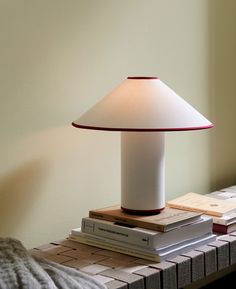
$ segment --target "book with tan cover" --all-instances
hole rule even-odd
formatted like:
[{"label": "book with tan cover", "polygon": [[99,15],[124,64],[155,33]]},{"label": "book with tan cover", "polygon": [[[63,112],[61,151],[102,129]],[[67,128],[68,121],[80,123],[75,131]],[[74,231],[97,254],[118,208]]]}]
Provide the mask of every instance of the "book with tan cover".
[{"label": "book with tan cover", "polygon": [[224,200],[219,199],[215,199],[207,196],[191,192],[172,200],[167,202],[168,206],[174,208],[200,212],[210,215],[220,217],[224,216],[224,215],[232,213],[236,211],[236,205],[235,203],[231,203]]},{"label": "book with tan cover", "polygon": [[120,205],[99,209],[89,211],[89,218],[95,218],[124,224],[131,225],[143,228],[165,232],[183,225],[191,223],[200,219],[201,215],[200,213],[177,209],[171,208],[165,208],[161,213],[153,215],[139,215],[129,214],[125,212],[121,209]]}]

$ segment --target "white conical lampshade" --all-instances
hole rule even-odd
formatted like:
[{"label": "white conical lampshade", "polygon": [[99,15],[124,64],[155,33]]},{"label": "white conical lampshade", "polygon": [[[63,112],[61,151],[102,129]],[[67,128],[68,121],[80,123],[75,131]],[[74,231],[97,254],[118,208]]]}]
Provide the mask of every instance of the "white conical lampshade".
[{"label": "white conical lampshade", "polygon": [[209,121],[165,84],[159,78],[153,77],[129,77],[124,81],[115,89],[73,123],[75,127],[91,129],[122,131],[165,131],[186,130],[207,129],[214,125]]}]

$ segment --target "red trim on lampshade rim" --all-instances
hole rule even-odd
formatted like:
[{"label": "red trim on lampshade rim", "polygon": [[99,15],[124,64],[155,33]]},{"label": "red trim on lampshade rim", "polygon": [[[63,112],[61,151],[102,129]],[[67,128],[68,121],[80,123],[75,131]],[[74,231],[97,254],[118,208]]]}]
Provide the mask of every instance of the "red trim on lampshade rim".
[{"label": "red trim on lampshade rim", "polygon": [[144,210],[128,209],[121,206],[121,209],[125,211],[126,213],[136,215],[151,215],[158,214],[163,210],[164,210],[165,207],[158,209],[148,210]]},{"label": "red trim on lampshade rim", "polygon": [[120,131],[147,132],[159,132],[182,131],[199,130],[208,129],[214,127],[213,123],[207,126],[190,127],[176,128],[135,128],[118,128],[104,127],[92,126],[77,124],[73,122],[72,121],[72,126],[83,129],[99,130],[108,131]]},{"label": "red trim on lampshade rim", "polygon": [[157,77],[151,77],[141,76],[137,76],[135,77],[127,77],[127,79],[139,80],[144,79],[144,80],[153,79],[160,79]]}]

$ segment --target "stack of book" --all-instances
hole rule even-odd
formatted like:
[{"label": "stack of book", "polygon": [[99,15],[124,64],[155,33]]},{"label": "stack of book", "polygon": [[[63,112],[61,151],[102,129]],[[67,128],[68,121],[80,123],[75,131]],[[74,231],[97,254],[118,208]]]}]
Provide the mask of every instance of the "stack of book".
[{"label": "stack of book", "polygon": [[225,188],[218,191],[215,191],[208,194],[205,195],[211,197],[212,197],[225,200],[232,202],[236,202],[236,186],[232,186]]},{"label": "stack of book", "polygon": [[226,188],[225,188],[218,191],[215,191],[211,193],[207,194],[207,196],[223,200],[230,202],[235,205],[235,212],[230,213],[225,215],[221,217],[213,217],[213,230],[220,233],[227,234],[232,232],[236,230],[236,186],[231,186]]},{"label": "stack of book", "polygon": [[198,194],[194,193],[189,193],[173,200],[169,201],[168,205],[173,208],[179,208],[187,210],[201,212],[207,215],[212,216],[213,220],[213,232],[217,233],[226,234],[230,233],[236,230],[236,204],[234,200],[230,200],[236,196],[236,186],[226,188],[220,191],[213,192],[209,194],[205,195]]},{"label": "stack of book", "polygon": [[203,216],[201,213],[166,207],[160,214],[148,216],[140,215],[133,215],[125,213],[119,206],[113,206],[111,207],[89,211],[89,217],[82,218],[81,227],[73,229],[69,235],[69,239],[93,246],[118,252],[158,262],[171,258],[195,248],[215,240],[216,236],[212,234],[212,218],[208,216]]},{"label": "stack of book", "polygon": [[213,217],[213,231],[216,233],[227,234],[231,233],[236,230],[236,212],[220,217]]}]

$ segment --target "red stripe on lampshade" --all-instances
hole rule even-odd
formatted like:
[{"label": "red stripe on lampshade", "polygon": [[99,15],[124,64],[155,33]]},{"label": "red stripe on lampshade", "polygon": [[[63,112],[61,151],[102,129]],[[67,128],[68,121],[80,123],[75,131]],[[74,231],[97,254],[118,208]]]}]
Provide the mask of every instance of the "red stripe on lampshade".
[{"label": "red stripe on lampshade", "polygon": [[152,77],[140,76],[137,76],[133,77],[127,77],[127,79],[135,79],[139,80],[144,79],[160,79],[157,77]]},{"label": "red stripe on lampshade", "polygon": [[118,128],[106,127],[93,126],[78,124],[72,122],[72,126],[83,129],[99,130],[108,131],[124,131],[143,132],[160,132],[181,131],[200,130],[212,128],[214,125],[212,124],[205,126],[192,127],[174,128],[127,128],[122,128],[116,127]]}]

